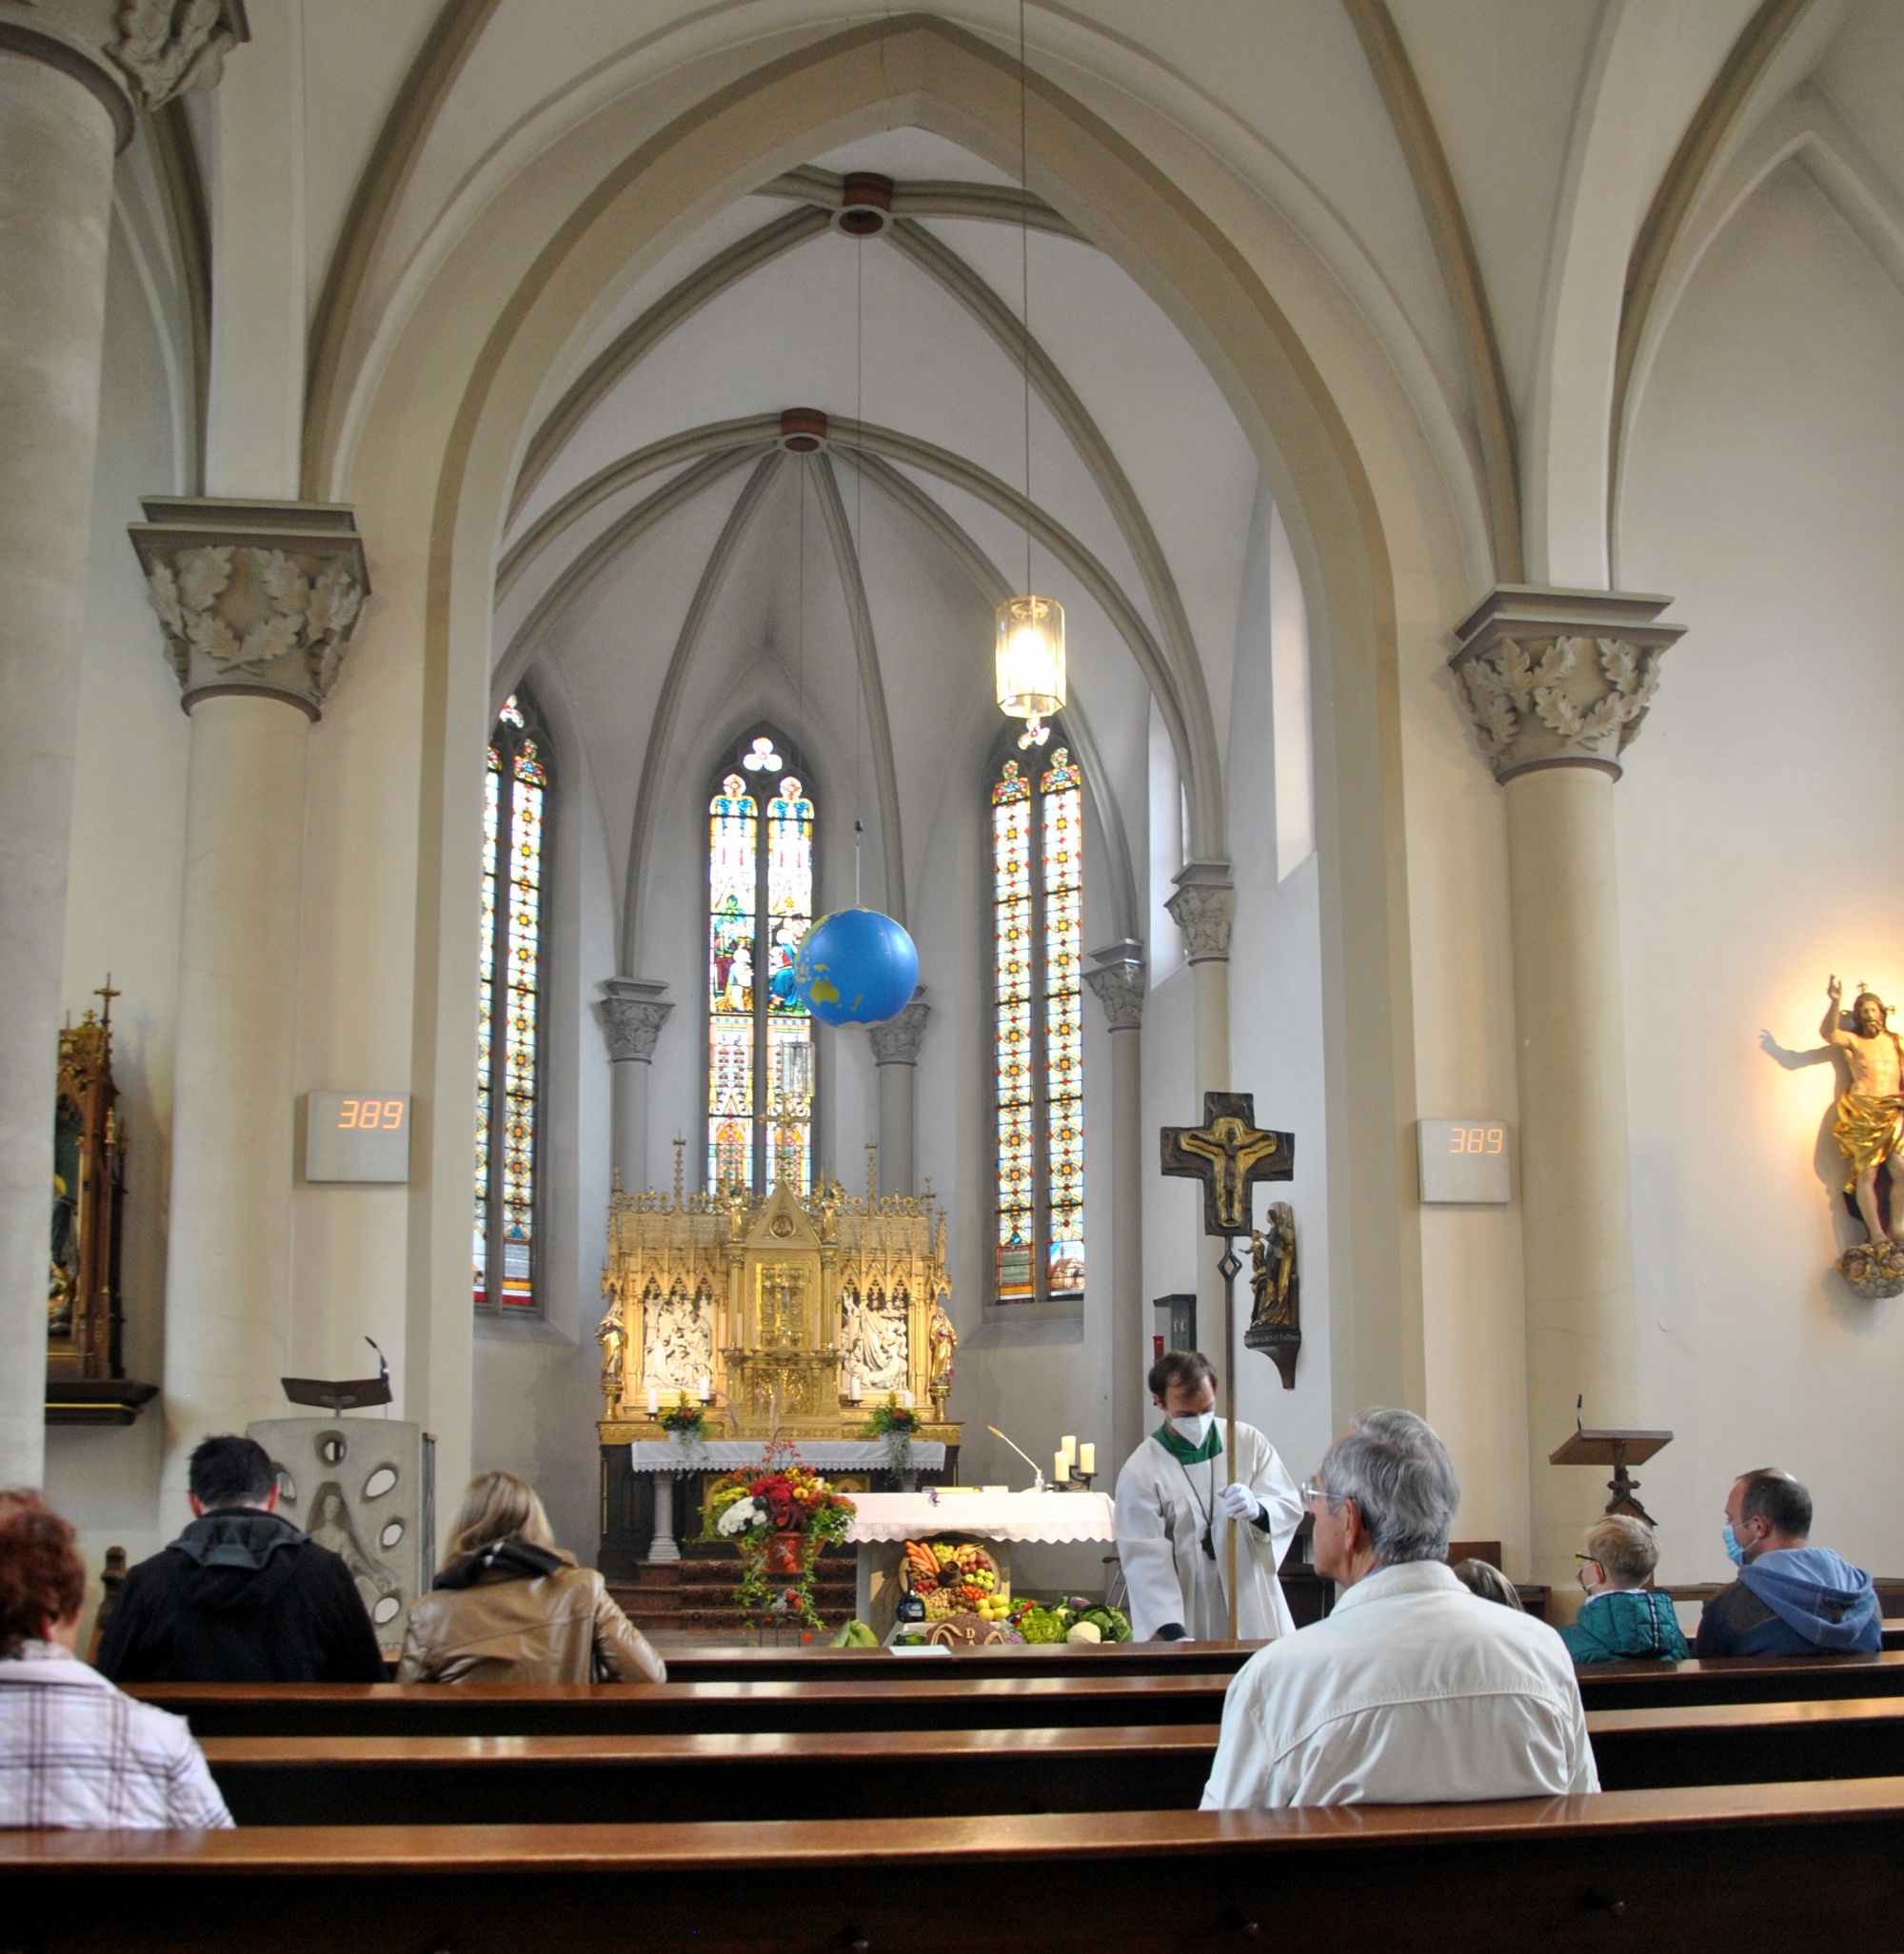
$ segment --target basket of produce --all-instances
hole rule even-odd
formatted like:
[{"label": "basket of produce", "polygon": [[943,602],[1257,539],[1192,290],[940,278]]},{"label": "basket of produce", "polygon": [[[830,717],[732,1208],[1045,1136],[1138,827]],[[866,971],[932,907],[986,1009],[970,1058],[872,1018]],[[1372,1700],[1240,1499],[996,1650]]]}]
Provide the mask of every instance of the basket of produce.
[{"label": "basket of produce", "polygon": [[1095,1645],[1131,1640],[1132,1629],[1124,1613],[1117,1609],[1078,1599],[1070,1604],[1042,1604],[1028,1600],[1008,1609],[1005,1618],[1026,1644]]},{"label": "basket of produce", "polygon": [[926,1623],[923,1639],[927,1644],[953,1647],[982,1647],[1018,1643],[1022,1639],[1001,1621],[964,1614]]},{"label": "basket of produce", "polygon": [[927,1623],[943,1622],[959,1616],[972,1616],[983,1622],[1002,1622],[1010,1607],[1009,1584],[1002,1579],[998,1564],[985,1548],[971,1542],[912,1541],[904,1543],[903,1569],[907,1586],[922,1600]]}]

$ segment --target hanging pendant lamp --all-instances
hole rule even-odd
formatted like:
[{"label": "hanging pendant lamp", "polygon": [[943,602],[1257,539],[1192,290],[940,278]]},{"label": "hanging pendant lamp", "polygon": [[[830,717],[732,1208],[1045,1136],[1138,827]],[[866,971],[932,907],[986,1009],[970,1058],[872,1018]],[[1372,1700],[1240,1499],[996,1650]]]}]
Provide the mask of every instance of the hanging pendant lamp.
[{"label": "hanging pendant lamp", "polygon": [[1063,709],[1066,696],[1065,624],[1062,605],[1055,600],[1029,593],[1005,599],[996,609],[996,697],[1002,713],[1027,721],[1021,745],[1043,744],[1049,731],[1041,721]]}]

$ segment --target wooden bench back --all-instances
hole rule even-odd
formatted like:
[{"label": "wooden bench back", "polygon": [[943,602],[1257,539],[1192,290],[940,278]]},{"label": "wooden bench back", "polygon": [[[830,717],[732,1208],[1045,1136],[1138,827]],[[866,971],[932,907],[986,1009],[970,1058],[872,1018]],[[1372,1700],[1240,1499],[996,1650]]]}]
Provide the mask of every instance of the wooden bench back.
[{"label": "wooden bench back", "polygon": [[735,1954],[791,1944],[881,1954],[927,1943],[941,1954],[996,1954],[1000,1942],[1111,1954],[1276,1943],[1315,1954],[1381,1945],[1432,1954],[1619,1944],[1787,1954],[1798,1947],[1894,1948],[1904,1912],[1904,1779],[1635,1793],[1488,1806],[1322,1808],[1267,1813],[1124,1812],[941,1819],[781,1820],[758,1816],[709,1825],[250,1828],[220,1833],[0,1832],[10,1939],[54,1954],[133,1945],[189,1946],[201,1954],[268,1946],[274,1954],[411,1954],[560,1944],[582,1948],[641,1944]]}]

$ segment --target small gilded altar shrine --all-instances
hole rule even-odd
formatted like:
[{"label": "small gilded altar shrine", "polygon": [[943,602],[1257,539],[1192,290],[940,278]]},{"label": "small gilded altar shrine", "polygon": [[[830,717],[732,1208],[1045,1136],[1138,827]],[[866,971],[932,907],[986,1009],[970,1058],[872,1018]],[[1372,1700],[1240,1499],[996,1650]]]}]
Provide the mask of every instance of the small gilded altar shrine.
[{"label": "small gilded altar shrine", "polygon": [[796,1442],[866,1442],[872,1409],[892,1394],[918,1407],[922,1441],[957,1446],[961,1428],[945,1418],[956,1340],[949,1314],[945,1216],[929,1195],[848,1196],[837,1181],[824,1177],[805,1198],[783,1183],[764,1196],[734,1188],[701,1195],[616,1190],[611,1199],[604,1294],[601,1441],[605,1449],[666,1436],[651,1406],[672,1404],[680,1393],[707,1404],[708,1438],[763,1442],[776,1432]]}]

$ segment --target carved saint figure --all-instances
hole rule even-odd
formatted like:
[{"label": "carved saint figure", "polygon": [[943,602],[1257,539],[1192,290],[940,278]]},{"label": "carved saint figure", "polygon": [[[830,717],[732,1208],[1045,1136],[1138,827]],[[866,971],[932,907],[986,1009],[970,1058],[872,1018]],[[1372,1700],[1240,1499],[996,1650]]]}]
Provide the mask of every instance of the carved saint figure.
[{"label": "carved saint figure", "polygon": [[598,1328],[596,1337],[602,1347],[601,1384],[605,1405],[612,1407],[622,1398],[625,1372],[626,1337],[618,1302],[612,1304]]},{"label": "carved saint figure", "polygon": [[1251,1330],[1287,1327],[1294,1323],[1293,1298],[1296,1266],[1293,1209],[1286,1203],[1276,1203],[1271,1206],[1268,1229],[1252,1233],[1252,1271],[1250,1280],[1253,1301]]},{"label": "carved saint figure", "polygon": [[713,1374],[711,1310],[704,1296],[690,1297],[679,1284],[664,1300],[652,1287],[645,1299],[644,1388],[651,1386],[670,1392],[675,1390],[697,1391],[700,1376]]},{"label": "carved saint figure", "polygon": [[850,1288],[843,1293],[842,1347],[843,1370],[849,1382],[857,1377],[863,1393],[874,1395],[907,1388],[908,1346],[905,1298],[896,1293],[890,1303],[876,1287],[863,1297]]},{"label": "carved saint figure", "polygon": [[[1842,983],[1834,974],[1828,981],[1828,1008],[1821,1029],[1823,1036],[1845,1056],[1851,1086],[1839,1098],[1834,1134],[1847,1160],[1846,1189],[1853,1193],[1873,1245],[1904,1241],[1904,1053],[1897,1035],[1888,1028],[1888,1009],[1877,996],[1861,986],[1851,1012],[1852,1029],[1841,1026]],[[1877,1175],[1889,1164],[1891,1222],[1886,1229],[1877,1195]]]},{"label": "carved saint figure", "polygon": [[930,1355],[929,1391],[935,1398],[942,1401],[949,1393],[953,1383],[957,1332],[944,1307],[942,1293],[934,1298],[928,1327]]}]

